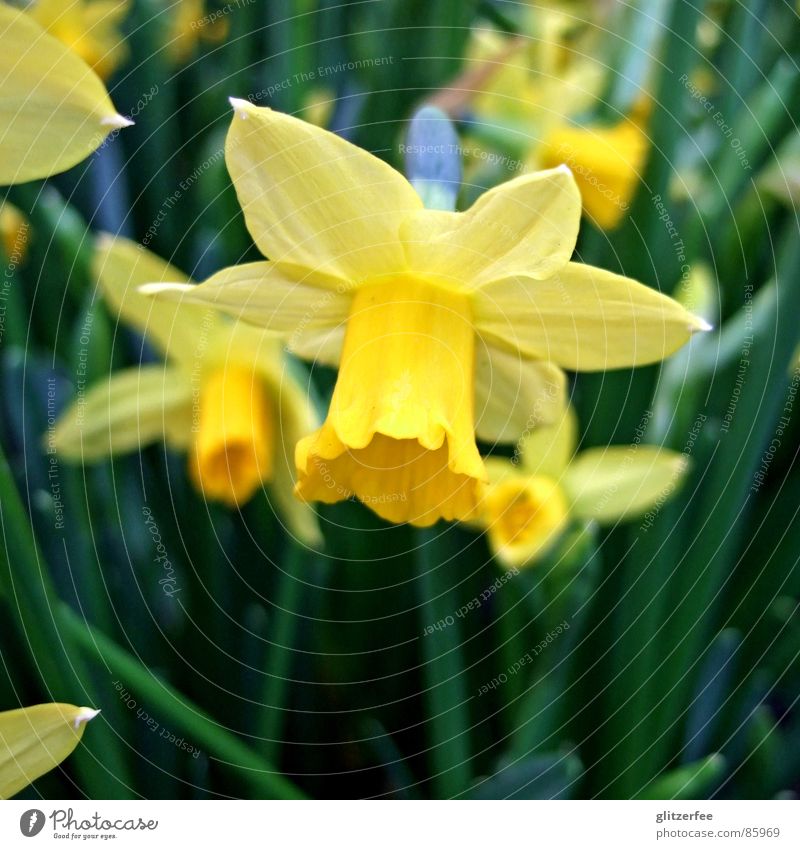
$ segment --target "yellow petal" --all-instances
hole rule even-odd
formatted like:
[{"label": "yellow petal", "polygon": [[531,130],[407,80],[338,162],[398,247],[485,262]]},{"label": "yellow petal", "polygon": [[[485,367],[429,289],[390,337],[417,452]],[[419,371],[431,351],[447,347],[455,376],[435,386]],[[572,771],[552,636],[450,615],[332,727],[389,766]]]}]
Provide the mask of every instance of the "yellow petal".
[{"label": "yellow petal", "polygon": [[324,542],[315,510],[311,504],[302,501],[293,494],[296,481],[294,458],[293,455],[287,463],[281,459],[276,465],[274,479],[268,490],[270,503],[275,507],[279,520],[283,525],[287,534],[309,548],[316,549],[320,548]]},{"label": "yellow petal", "polygon": [[346,323],[326,327],[322,327],[318,330],[307,330],[300,334],[294,334],[290,336],[288,346],[291,351],[299,357],[319,365],[338,366],[340,361],[345,337]]},{"label": "yellow petal", "polygon": [[207,307],[186,302],[179,305],[170,302],[159,303],[138,291],[138,286],[151,281],[174,281],[180,283],[188,280],[185,274],[135,242],[124,238],[101,235],[97,240],[93,263],[93,273],[101,288],[106,301],[124,322],[136,328],[163,354],[179,362],[191,362],[207,343],[213,328],[219,323],[215,313]]},{"label": "yellow petal", "polygon": [[496,456],[484,457],[484,463],[490,488],[509,479],[517,479],[528,476],[521,469],[521,465],[520,458],[515,456],[511,458]]},{"label": "yellow petal", "polygon": [[202,378],[199,401],[199,419],[190,466],[191,475],[199,491],[209,498],[233,506],[243,505],[253,496],[263,482],[272,477],[275,440],[275,412],[261,377],[251,369],[233,363],[208,371]]},{"label": "yellow petal", "polygon": [[423,210],[408,218],[401,230],[412,270],[437,276],[463,288],[477,288],[500,278],[523,274],[537,279],[551,276],[569,261],[576,243],[580,220],[580,195],[570,171],[564,167],[517,177],[486,192],[466,212],[457,213]]},{"label": "yellow petal", "polygon": [[9,799],[33,781],[54,768],[70,755],[81,740],[86,723],[100,712],[87,707],[78,707],[68,704],[50,703],[0,713],[0,798]]},{"label": "yellow petal", "polygon": [[483,502],[485,524],[490,547],[497,560],[506,567],[522,567],[531,565],[552,546],[566,526],[569,514],[567,501],[564,494],[556,482],[549,478],[541,476],[510,476],[489,488]]},{"label": "yellow petal", "polygon": [[684,455],[646,444],[592,449],[580,453],[564,474],[563,485],[570,498],[575,515],[580,518],[593,519],[603,522],[611,522],[628,517],[639,515],[659,502],[667,499],[679,486],[688,468],[688,462]]},{"label": "yellow petal", "polygon": [[327,131],[287,115],[232,98],[235,113],[226,142],[226,161],[251,235],[263,254],[272,260],[297,264],[312,270],[326,272],[347,281],[361,281],[369,277],[403,271],[406,263],[398,235],[400,223],[411,212],[422,208],[421,200],[405,178],[381,160]]},{"label": "yellow petal", "polygon": [[572,170],[580,190],[584,209],[589,217],[600,227],[607,230],[615,228],[628,210],[640,182],[649,147],[646,134],[637,124],[626,119],[611,127],[583,127],[563,126],[553,129],[544,139],[536,161],[543,167],[555,167],[563,162]]},{"label": "yellow petal", "polygon": [[79,387],[77,399],[58,420],[53,430],[44,436],[47,451],[57,451],[63,458],[81,461],[92,461],[109,455],[134,451],[163,437],[175,448],[184,446],[192,430],[192,387],[190,377],[186,372],[160,366],[145,366],[119,372],[93,386],[84,395]]},{"label": "yellow petal", "polygon": [[332,502],[355,496],[389,521],[428,525],[439,519],[466,519],[473,513],[485,473],[474,439],[474,335],[467,298],[408,277],[394,282],[358,289],[348,321],[340,370],[326,422],[318,432],[300,442],[297,449],[298,494],[305,499]]},{"label": "yellow petal", "polygon": [[566,403],[566,377],[561,369],[549,363],[522,358],[517,354],[510,353],[493,345],[488,345],[479,339],[476,350],[476,433],[479,439],[492,443],[505,443],[517,441],[522,434],[544,425],[554,424],[562,414]]},{"label": "yellow petal", "polygon": [[[325,336],[338,327],[343,329],[353,297],[332,278],[321,275],[310,275],[303,268],[264,262],[256,262],[225,268],[198,286],[161,284],[146,285],[140,288],[144,298],[175,301],[185,304],[209,305],[229,315],[282,335],[290,350],[303,350],[308,337],[318,338],[321,331]],[[152,308],[157,311],[160,304]]]},{"label": "yellow petal", "polygon": [[527,433],[520,445],[521,467],[531,475],[545,475],[559,481],[567,468],[576,450],[578,433],[577,421],[573,409],[568,406],[559,421],[552,426],[539,427]]},{"label": "yellow petal", "polygon": [[710,329],[706,322],[690,313],[674,300],[628,278],[588,265],[569,263],[562,271],[543,281],[521,276],[497,282],[475,293],[473,303],[477,331],[488,340],[529,357],[549,360],[569,370],[596,371],[650,364],[664,359],[688,341],[693,332]]},{"label": "yellow petal", "polygon": [[3,48],[0,52],[0,78],[3,88],[0,109],[0,184],[18,183],[41,178],[66,170],[82,160],[99,147],[109,133],[131,123],[117,114],[100,79],[78,56],[44,31],[25,14],[0,2],[0,32]]},{"label": "yellow petal", "polygon": [[315,548],[321,546],[323,541],[315,511],[311,505],[300,500],[293,494],[297,477],[295,462],[295,449],[298,442],[319,426],[318,418],[308,398],[308,387],[288,377],[272,388],[273,396],[276,400],[280,415],[279,428],[280,432],[275,446],[274,477],[269,489],[269,497],[279,514],[279,519],[285,524],[287,532],[307,546]]}]

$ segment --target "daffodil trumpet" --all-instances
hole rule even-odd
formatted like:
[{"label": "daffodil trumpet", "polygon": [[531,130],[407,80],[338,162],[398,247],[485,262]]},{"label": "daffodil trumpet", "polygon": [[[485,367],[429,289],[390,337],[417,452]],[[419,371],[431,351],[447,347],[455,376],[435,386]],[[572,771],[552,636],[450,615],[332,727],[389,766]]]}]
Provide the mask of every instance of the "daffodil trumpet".
[{"label": "daffodil trumpet", "polygon": [[234,117],[226,142],[226,159],[251,236],[269,260],[224,269],[199,286],[159,282],[144,287],[145,293],[213,307],[282,335],[289,349],[305,358],[341,367],[327,420],[297,445],[298,494],[302,499],[331,502],[355,496],[387,520],[427,526],[439,519],[469,519],[476,514],[487,475],[474,439],[511,443],[526,429],[557,420],[563,411],[565,379],[561,368],[598,371],[661,361],[706,325],[671,299],[626,277],[570,261],[577,238],[581,207],[580,194],[572,174],[566,166],[524,175],[484,193],[467,212],[426,209],[410,182],[387,164],[331,133],[287,115],[233,99]]},{"label": "daffodil trumpet", "polygon": [[136,367],[118,372],[92,388],[60,417],[52,433],[46,435],[47,447],[69,460],[88,461],[135,450],[162,438],[170,448],[188,453],[190,479],[204,496],[233,508],[244,504],[265,486],[290,533],[309,545],[320,543],[319,529],[311,508],[293,498],[294,474],[293,453],[296,442],[319,423],[311,403],[293,365],[286,361],[282,347],[275,335],[227,318],[205,307],[190,304],[170,305],[156,304],[136,291],[141,281],[159,279],[188,279],[179,271],[126,238],[99,237],[93,270],[109,307],[146,337],[164,356],[167,364]]},{"label": "daffodil trumpet", "polygon": [[677,492],[688,468],[688,460],[684,455],[656,446],[640,444],[594,448],[577,453],[577,421],[569,407],[559,425],[539,429],[522,440],[513,459],[491,458],[486,460],[490,483],[486,490],[478,526],[485,530],[490,548],[499,563],[508,568],[519,568],[533,565],[552,549],[572,521],[595,521],[601,524],[609,524],[640,515]]}]

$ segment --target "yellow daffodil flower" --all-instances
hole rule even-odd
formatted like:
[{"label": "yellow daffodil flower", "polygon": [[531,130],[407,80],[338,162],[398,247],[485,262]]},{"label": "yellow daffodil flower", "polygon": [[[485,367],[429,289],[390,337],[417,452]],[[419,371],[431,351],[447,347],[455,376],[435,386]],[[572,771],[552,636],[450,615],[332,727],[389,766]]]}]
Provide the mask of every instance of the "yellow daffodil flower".
[{"label": "yellow daffodil flower", "polygon": [[131,0],[50,0],[37,0],[27,8],[27,13],[46,31],[80,56],[98,75],[103,81],[108,80],[115,70],[127,59],[128,51],[120,26],[130,10]]},{"label": "yellow daffodil flower", "polygon": [[0,799],[9,799],[29,784],[55,767],[70,755],[82,738],[85,726],[100,712],[87,707],[78,707],[67,704],[50,703],[14,710],[0,712]]},{"label": "yellow daffodil flower", "polygon": [[6,201],[0,204],[0,235],[5,256],[16,264],[24,260],[30,236],[30,225],[26,218],[18,208]]},{"label": "yellow daffodil flower", "polygon": [[649,141],[645,129],[646,109],[635,108],[630,115],[608,125],[576,123],[573,117],[592,107],[600,96],[607,69],[597,55],[596,42],[601,28],[589,25],[568,6],[557,4],[539,8],[539,4],[528,20],[530,37],[509,39],[489,30],[476,30],[471,66],[440,100],[451,113],[459,111],[470,101],[477,119],[490,126],[507,128],[511,137],[528,140],[520,167],[533,171],[567,164],[573,172],[581,192],[585,212],[599,227],[609,230],[619,225],[636,192],[649,151]]},{"label": "yellow daffodil flower", "polygon": [[490,479],[478,524],[485,529],[492,553],[503,566],[514,568],[532,565],[551,548],[572,519],[610,523],[641,514],[676,491],[689,465],[684,455],[644,444],[589,449],[576,454],[577,426],[573,412],[569,408],[558,426],[541,428],[524,438],[514,459],[488,458],[486,463]]},{"label": "yellow daffodil flower", "polygon": [[86,157],[100,146],[110,132],[133,123],[116,113],[101,79],[77,54],[46,33],[27,14],[0,2],[0,34],[2,41],[0,58],[0,186],[44,178],[68,169]]},{"label": "yellow daffodil flower", "polygon": [[256,262],[223,270],[199,286],[155,284],[144,288],[148,293],[210,305],[283,334],[289,348],[303,357],[340,365],[326,423],[297,445],[298,496],[331,503],[354,495],[387,520],[427,526],[439,519],[464,519],[475,513],[486,472],[474,439],[512,441],[530,424],[557,418],[563,409],[563,376],[559,368],[598,370],[657,362],[706,325],[669,298],[622,276],[569,261],[576,243],[580,214],[580,193],[567,167],[526,175],[490,190],[464,213],[428,210],[405,178],[382,161],[333,134],[289,116],[234,99],[235,116],[227,138],[226,159],[252,237],[271,262]]},{"label": "yellow daffodil flower", "polygon": [[57,422],[51,444],[64,458],[89,461],[117,453],[133,451],[162,438],[174,449],[188,451],[190,474],[199,491],[230,506],[244,505],[264,483],[292,533],[310,544],[319,542],[319,532],[312,510],[292,497],[294,481],[293,451],[296,441],[319,423],[300,383],[292,375],[276,337],[250,325],[231,321],[210,309],[189,304],[161,306],[136,291],[142,281],[187,279],[181,272],[131,241],[103,236],[99,240],[93,268],[108,305],[125,322],[140,330],[166,358],[166,365],[143,365],[118,372],[77,400]]}]

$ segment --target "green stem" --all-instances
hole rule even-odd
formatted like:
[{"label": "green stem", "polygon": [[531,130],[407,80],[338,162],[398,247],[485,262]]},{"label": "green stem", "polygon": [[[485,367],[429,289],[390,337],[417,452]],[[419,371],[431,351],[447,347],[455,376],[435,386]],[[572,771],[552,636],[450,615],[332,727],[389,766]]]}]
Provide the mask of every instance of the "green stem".
[{"label": "green stem", "polygon": [[419,531],[416,558],[421,634],[420,639],[423,662],[424,693],[427,706],[432,778],[436,797],[451,799],[466,789],[471,782],[468,698],[466,694],[466,677],[463,664],[459,624],[456,613],[460,605],[455,591],[448,579],[447,565],[456,562],[446,549],[445,531],[441,529]]},{"label": "green stem", "polygon": [[262,695],[262,720],[258,735],[263,738],[262,752],[268,760],[278,763],[287,708],[290,669],[292,669],[300,621],[299,614],[305,584],[300,576],[309,572],[309,561],[314,555],[296,544],[288,543],[289,548],[285,558],[283,569],[279,572],[278,582],[270,631],[270,644],[265,665],[266,677]]},{"label": "green stem", "polygon": [[147,699],[159,716],[167,720],[196,743],[203,747],[223,765],[239,773],[259,793],[259,797],[281,799],[304,799],[304,794],[292,783],[274,770],[270,763],[222,727],[216,721],[167,683],[158,679],[148,668],[107,637],[81,620],[72,610],[62,604],[59,613],[64,629],[75,642],[101,662],[130,689]]}]

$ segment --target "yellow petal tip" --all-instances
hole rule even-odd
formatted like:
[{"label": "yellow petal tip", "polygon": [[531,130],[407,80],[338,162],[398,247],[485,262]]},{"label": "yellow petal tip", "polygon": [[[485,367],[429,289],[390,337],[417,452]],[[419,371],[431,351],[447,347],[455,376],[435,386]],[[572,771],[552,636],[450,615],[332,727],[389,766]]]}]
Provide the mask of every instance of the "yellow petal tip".
[{"label": "yellow petal tip", "polygon": [[701,317],[694,316],[695,322],[689,326],[690,333],[701,332],[707,332],[714,329],[712,325]]},{"label": "yellow petal tip", "polygon": [[101,712],[100,709],[94,709],[87,707],[81,707],[78,712],[73,721],[73,727],[77,730],[82,725],[89,722],[97,716]]},{"label": "yellow petal tip", "polygon": [[247,119],[249,114],[255,107],[250,101],[243,99],[233,97],[229,97],[229,102],[234,110],[235,114],[242,119]]},{"label": "yellow petal tip", "polygon": [[108,116],[101,119],[101,126],[108,127],[115,129],[121,129],[135,125],[133,121],[119,114],[116,114]]},{"label": "yellow petal tip", "polygon": [[99,250],[106,250],[111,247],[115,240],[115,238],[110,232],[102,231],[95,236],[95,247]]}]

